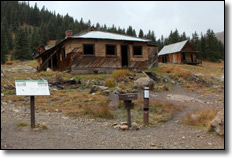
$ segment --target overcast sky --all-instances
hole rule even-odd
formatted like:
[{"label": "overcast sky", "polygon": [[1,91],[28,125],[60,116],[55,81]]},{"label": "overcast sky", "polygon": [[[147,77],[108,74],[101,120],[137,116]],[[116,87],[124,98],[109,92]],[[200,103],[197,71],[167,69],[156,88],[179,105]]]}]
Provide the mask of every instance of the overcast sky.
[{"label": "overcast sky", "polygon": [[112,26],[113,24],[117,27],[119,27],[127,29],[130,24],[135,29],[137,34],[138,34],[140,28],[144,30],[144,33],[147,33],[149,29],[154,31],[157,39],[159,39],[162,34],[166,37],[168,36],[171,30],[175,31],[176,27],[181,34],[185,31],[188,36],[189,36],[196,31],[199,35],[201,32],[205,33],[208,28],[213,29],[215,33],[224,31],[224,2],[222,1],[176,1],[163,2],[161,1],[140,1],[142,2],[137,1],[133,2],[129,1],[125,2],[103,1],[99,2],[95,1],[90,2],[84,1],[83,2],[79,1],[30,1],[30,5],[34,6],[35,2],[40,9],[44,6],[50,11],[55,11],[60,14],[64,15],[68,14],[79,21],[82,17],[86,23],[89,19],[92,24],[96,24],[98,21],[101,25],[105,24],[108,26]]}]

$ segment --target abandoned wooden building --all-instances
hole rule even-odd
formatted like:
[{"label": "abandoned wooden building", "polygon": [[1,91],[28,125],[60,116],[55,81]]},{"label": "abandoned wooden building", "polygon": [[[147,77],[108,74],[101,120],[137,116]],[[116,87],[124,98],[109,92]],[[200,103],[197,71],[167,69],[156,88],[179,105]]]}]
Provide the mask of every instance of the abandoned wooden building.
[{"label": "abandoned wooden building", "polygon": [[192,64],[196,65],[202,63],[201,59],[199,58],[200,56],[199,51],[196,51],[193,45],[187,40],[180,42],[164,46],[158,54],[159,62],[167,63],[182,64]]},{"label": "abandoned wooden building", "polygon": [[46,50],[41,53],[36,55],[34,58],[37,59],[38,65],[37,67],[38,71],[42,71],[48,68],[52,69],[54,71],[64,71],[68,70],[72,73],[110,73],[114,70],[123,68],[134,69],[148,69],[158,65],[158,48],[156,45],[152,44],[150,40],[112,33],[100,31],[96,31],[94,28],[90,28],[90,29],[79,34],[73,36],[72,31],[70,30],[66,31],[66,38],[55,45],[51,48]]}]

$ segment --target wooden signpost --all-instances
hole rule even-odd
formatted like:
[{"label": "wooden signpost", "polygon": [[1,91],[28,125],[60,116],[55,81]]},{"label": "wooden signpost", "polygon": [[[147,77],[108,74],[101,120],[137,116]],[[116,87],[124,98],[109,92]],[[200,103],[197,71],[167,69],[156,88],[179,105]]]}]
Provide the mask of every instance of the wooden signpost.
[{"label": "wooden signpost", "polygon": [[128,127],[131,127],[131,117],[130,108],[131,110],[134,106],[134,103],[132,103],[132,100],[134,100],[138,99],[138,94],[136,93],[131,93],[127,94],[119,94],[118,97],[119,95],[119,100],[124,100],[124,104],[127,111],[127,121]]},{"label": "wooden signpost", "polygon": [[31,128],[35,128],[35,96],[46,96],[50,95],[49,87],[48,86],[48,82],[45,80],[15,80],[16,90],[16,95],[21,96],[30,96],[30,100],[31,118]]}]

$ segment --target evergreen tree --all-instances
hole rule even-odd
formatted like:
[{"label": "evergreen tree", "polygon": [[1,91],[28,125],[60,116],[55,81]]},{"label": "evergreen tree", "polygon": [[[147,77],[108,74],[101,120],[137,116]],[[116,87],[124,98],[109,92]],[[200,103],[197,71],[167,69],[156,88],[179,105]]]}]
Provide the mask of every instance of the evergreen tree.
[{"label": "evergreen tree", "polygon": [[219,57],[219,55],[217,51],[217,40],[215,35],[213,31],[209,29],[208,28],[206,35],[206,41],[205,45],[206,45],[205,49],[206,53],[206,59],[213,61],[218,61]]},{"label": "evergreen tree", "polygon": [[126,32],[127,35],[131,36],[135,36],[136,38],[136,32],[137,31],[133,30],[132,26],[129,26]]},{"label": "evergreen tree", "polygon": [[22,28],[19,28],[15,38],[15,42],[14,49],[12,56],[12,60],[28,60],[32,59],[32,52],[29,51],[28,42],[28,40],[26,34]]},{"label": "evergreen tree", "polygon": [[7,60],[7,56],[6,56],[8,53],[7,38],[6,39],[5,29],[2,25],[1,28],[1,64],[4,64]]},{"label": "evergreen tree", "polygon": [[143,38],[144,36],[143,30],[140,29],[139,34],[139,38]]}]

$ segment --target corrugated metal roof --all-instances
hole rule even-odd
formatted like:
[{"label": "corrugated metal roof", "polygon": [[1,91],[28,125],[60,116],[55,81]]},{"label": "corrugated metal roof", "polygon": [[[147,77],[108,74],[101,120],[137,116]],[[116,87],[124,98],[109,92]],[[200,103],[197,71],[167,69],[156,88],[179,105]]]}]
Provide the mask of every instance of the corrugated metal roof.
[{"label": "corrugated metal roof", "polygon": [[118,40],[134,41],[145,42],[151,42],[151,40],[139,38],[129,36],[125,35],[121,35],[119,34],[106,32],[98,31],[91,31],[84,34],[78,35],[76,35],[68,38],[86,38],[99,39],[103,39]]},{"label": "corrugated metal roof", "polygon": [[184,47],[188,40],[186,40],[184,41],[168,45],[163,47],[161,51],[158,53],[159,56],[162,55],[174,53],[181,51],[183,47]]}]

